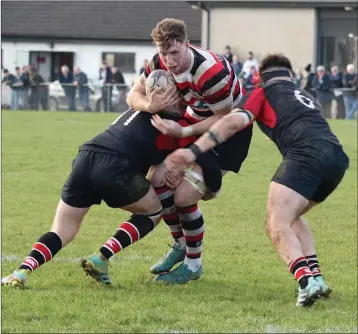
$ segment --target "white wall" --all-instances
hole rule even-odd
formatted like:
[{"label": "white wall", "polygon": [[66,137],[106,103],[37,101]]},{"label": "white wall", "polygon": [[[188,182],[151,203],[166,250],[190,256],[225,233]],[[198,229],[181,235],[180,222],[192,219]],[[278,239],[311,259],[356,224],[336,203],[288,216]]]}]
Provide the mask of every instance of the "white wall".
[{"label": "white wall", "polygon": [[[309,63],[314,62],[315,44],[315,12],[313,8],[304,9],[302,8],[214,8],[211,12],[211,32],[210,41],[211,49],[215,52],[222,53],[226,45],[230,45],[234,54],[238,54],[242,62],[246,61],[248,51],[252,50],[257,58],[262,58],[265,54],[273,52],[282,52],[289,57],[294,67],[304,67]],[[207,27],[203,24],[202,29],[202,41],[206,40]],[[206,17],[203,13],[203,23]]]},{"label": "white wall", "polygon": [[156,47],[148,43],[148,45],[112,44],[85,44],[82,42],[55,42],[52,49],[50,43],[42,42],[14,42],[2,41],[3,57],[3,67],[9,69],[9,71],[14,71],[14,67],[28,65],[29,59],[29,51],[36,51],[69,52],[75,52],[74,60],[74,64],[80,66],[83,71],[87,74],[89,78],[98,79],[98,73],[102,52],[131,52],[136,53],[135,62],[135,67],[136,73],[124,73],[125,80],[127,84],[131,84],[133,80],[138,74],[139,71],[142,66],[144,59],[150,59],[156,52]]}]

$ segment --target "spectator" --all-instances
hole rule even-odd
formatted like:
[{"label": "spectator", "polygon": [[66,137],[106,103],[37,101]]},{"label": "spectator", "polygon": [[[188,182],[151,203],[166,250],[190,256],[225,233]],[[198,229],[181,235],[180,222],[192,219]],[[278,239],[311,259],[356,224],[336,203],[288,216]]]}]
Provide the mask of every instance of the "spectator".
[{"label": "spectator", "polygon": [[92,111],[89,105],[89,98],[90,90],[88,86],[88,79],[87,75],[83,72],[81,70],[77,65],[75,68],[74,66],[74,83],[75,87],[78,87],[79,95],[80,102],[82,106],[84,111]]},{"label": "spectator", "polygon": [[234,63],[233,62],[233,55],[231,51],[231,47],[228,45],[227,45],[224,50],[223,56],[227,59],[230,64]]},{"label": "spectator", "polygon": [[61,67],[61,72],[59,76],[59,81],[61,84],[65,93],[68,103],[68,110],[71,111],[76,111],[75,97],[76,95],[76,88],[73,84],[74,80],[73,74],[70,70],[69,72],[69,68],[66,64]]},{"label": "spectator", "polygon": [[352,90],[344,92],[344,102],[345,106],[346,118],[348,120],[353,119],[358,108],[357,77],[357,73],[353,64],[348,64],[346,68],[347,72],[346,73],[343,77],[343,84],[344,88],[352,88]]},{"label": "spectator", "polygon": [[335,65],[331,67],[331,74],[329,75],[331,82],[331,86],[333,90],[332,112],[332,116],[334,113],[337,119],[344,119],[345,117],[345,111],[343,99],[343,95],[342,91],[338,90],[339,89],[343,87],[343,83],[342,81],[343,77],[339,70],[338,66]]},{"label": "spectator", "polygon": [[139,72],[139,76],[140,75],[144,72],[147,65],[148,65],[148,61],[146,58],[143,63],[143,65],[140,70]]},{"label": "spectator", "polygon": [[113,107],[112,106],[112,86],[110,85],[112,82],[112,74],[111,69],[108,65],[106,61],[103,61],[100,66],[99,75],[100,82],[102,94],[102,99],[104,106],[104,111],[112,111]]},{"label": "spectator", "polygon": [[252,65],[250,69],[250,71],[249,75],[246,80],[245,84],[245,88],[249,89],[247,90],[254,88],[258,83],[259,85],[260,79],[259,74],[255,65]]},{"label": "spectator", "polygon": [[308,64],[305,68],[306,75],[305,80],[306,81],[304,86],[304,90],[305,90],[311,94],[315,97],[316,97],[316,94],[314,90],[313,89],[313,78],[315,77],[315,73],[311,72],[312,66],[311,64]]},{"label": "spectator", "polygon": [[298,88],[302,89],[304,84],[304,77],[303,73],[300,68],[297,68],[294,74],[294,79],[296,84]]},{"label": "spectator", "polygon": [[235,74],[236,72],[237,77],[239,77],[242,71],[243,66],[242,64],[239,60],[239,59],[238,55],[234,55],[233,57],[233,61],[232,66],[234,70]]},{"label": "spectator", "polygon": [[9,72],[7,69],[4,69],[3,74],[4,72],[4,78],[2,82],[7,84],[7,85],[11,87],[11,101],[10,106],[12,110],[18,110],[18,102],[19,98],[18,89],[16,86],[16,84],[18,81],[17,77]]},{"label": "spectator", "polygon": [[23,66],[22,71],[20,78],[20,79],[22,83],[22,87],[20,90],[20,98],[22,106],[25,110],[30,108],[29,100],[29,96],[30,80],[29,67],[27,66]]},{"label": "spectator", "polygon": [[322,106],[323,114],[324,118],[331,118],[331,108],[333,96],[331,89],[331,82],[328,74],[327,74],[324,66],[321,65],[317,67],[317,75],[313,79],[312,85],[316,90],[317,99]]},{"label": "spectator", "polygon": [[38,72],[36,68],[32,66],[30,69],[30,104],[32,109],[34,110],[38,110],[39,108],[39,102],[41,105],[43,110],[48,110],[48,105],[49,91],[48,87],[45,83],[45,81],[41,75]]},{"label": "spectator", "polygon": [[[112,67],[112,82],[113,84],[117,84],[116,87],[118,91],[118,96],[116,100],[116,106],[119,106],[119,104],[126,100],[126,89],[124,77],[121,71],[116,67]],[[120,110],[115,110],[118,111]]]},{"label": "spectator", "polygon": [[251,67],[254,66],[255,66],[257,72],[258,70],[258,63],[257,59],[254,58],[254,55],[252,51],[249,51],[248,54],[248,58],[245,62],[243,66],[243,67],[242,71],[244,72],[243,75],[244,78],[247,79],[251,72],[250,71]]}]

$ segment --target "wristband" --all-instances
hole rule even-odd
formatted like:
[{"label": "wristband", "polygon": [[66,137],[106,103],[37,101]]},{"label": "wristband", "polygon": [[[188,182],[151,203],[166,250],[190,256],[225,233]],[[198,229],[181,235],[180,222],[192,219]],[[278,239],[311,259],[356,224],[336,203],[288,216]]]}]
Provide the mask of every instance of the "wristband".
[{"label": "wristband", "polygon": [[194,154],[196,158],[202,153],[203,153],[199,147],[195,144],[192,144],[189,148],[192,153]]},{"label": "wristband", "polygon": [[182,138],[184,138],[192,136],[194,134],[194,130],[192,126],[188,126],[186,127],[182,127]]}]

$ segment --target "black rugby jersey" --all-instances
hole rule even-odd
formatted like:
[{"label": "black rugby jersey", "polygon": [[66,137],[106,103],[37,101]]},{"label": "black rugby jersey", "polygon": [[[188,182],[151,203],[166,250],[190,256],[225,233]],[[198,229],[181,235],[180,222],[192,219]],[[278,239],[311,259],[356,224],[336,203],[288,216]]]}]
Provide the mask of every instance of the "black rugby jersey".
[{"label": "black rugby jersey", "polygon": [[[79,150],[85,150],[112,154],[117,155],[122,155],[132,160],[140,166],[143,171],[147,171],[151,165],[155,165],[161,163],[169,153],[173,151],[178,147],[175,138],[164,135],[157,130],[151,123],[152,114],[129,109],[118,117],[106,130],[93,138],[81,146]],[[165,118],[171,117],[166,114]]]},{"label": "black rugby jersey", "polygon": [[306,144],[313,140],[319,139],[327,141],[339,146],[341,146],[337,138],[332,132],[327,122],[322,115],[321,107],[315,98],[305,91],[298,88],[294,82],[283,80],[276,80],[261,85],[255,88],[240,101],[239,107],[250,112],[255,115],[257,124],[264,133],[276,144],[282,155],[285,155],[287,151],[291,148]]}]

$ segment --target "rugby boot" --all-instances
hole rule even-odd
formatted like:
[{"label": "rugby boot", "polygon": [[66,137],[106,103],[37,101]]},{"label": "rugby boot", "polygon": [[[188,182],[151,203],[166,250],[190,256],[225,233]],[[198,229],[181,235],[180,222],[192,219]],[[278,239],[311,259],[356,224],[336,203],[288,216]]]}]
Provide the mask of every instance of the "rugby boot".
[{"label": "rugby boot", "polygon": [[317,276],[319,277],[315,277],[315,281],[319,284],[321,288],[320,297],[328,297],[332,291],[327,285],[324,280],[322,276]]},{"label": "rugby boot", "polygon": [[321,291],[321,287],[319,283],[312,277],[308,277],[308,285],[303,289],[299,287],[298,290],[298,294],[297,299],[296,306],[301,307],[311,307],[314,303],[320,296]]},{"label": "rugby boot", "polygon": [[8,276],[1,279],[1,286],[11,286],[17,288],[25,288],[25,283],[31,271],[26,269],[18,269]]},{"label": "rugby boot", "polygon": [[181,246],[179,242],[175,242],[169,251],[155,264],[150,268],[150,272],[154,274],[159,274],[169,272],[174,266],[176,264],[183,261],[185,257],[185,245]]},{"label": "rugby boot", "polygon": [[109,285],[113,283],[112,282],[109,276],[108,270],[109,264],[109,260],[103,257],[102,255],[94,254],[83,260],[81,264],[83,268],[87,275],[91,276],[93,278],[97,281],[101,283]]},{"label": "rugby boot", "polygon": [[183,263],[174,270],[165,274],[159,275],[153,280],[157,282],[159,281],[163,281],[169,284],[185,284],[193,280],[195,280],[199,279],[203,272],[201,264],[198,270],[194,272],[190,270],[186,264]]}]

